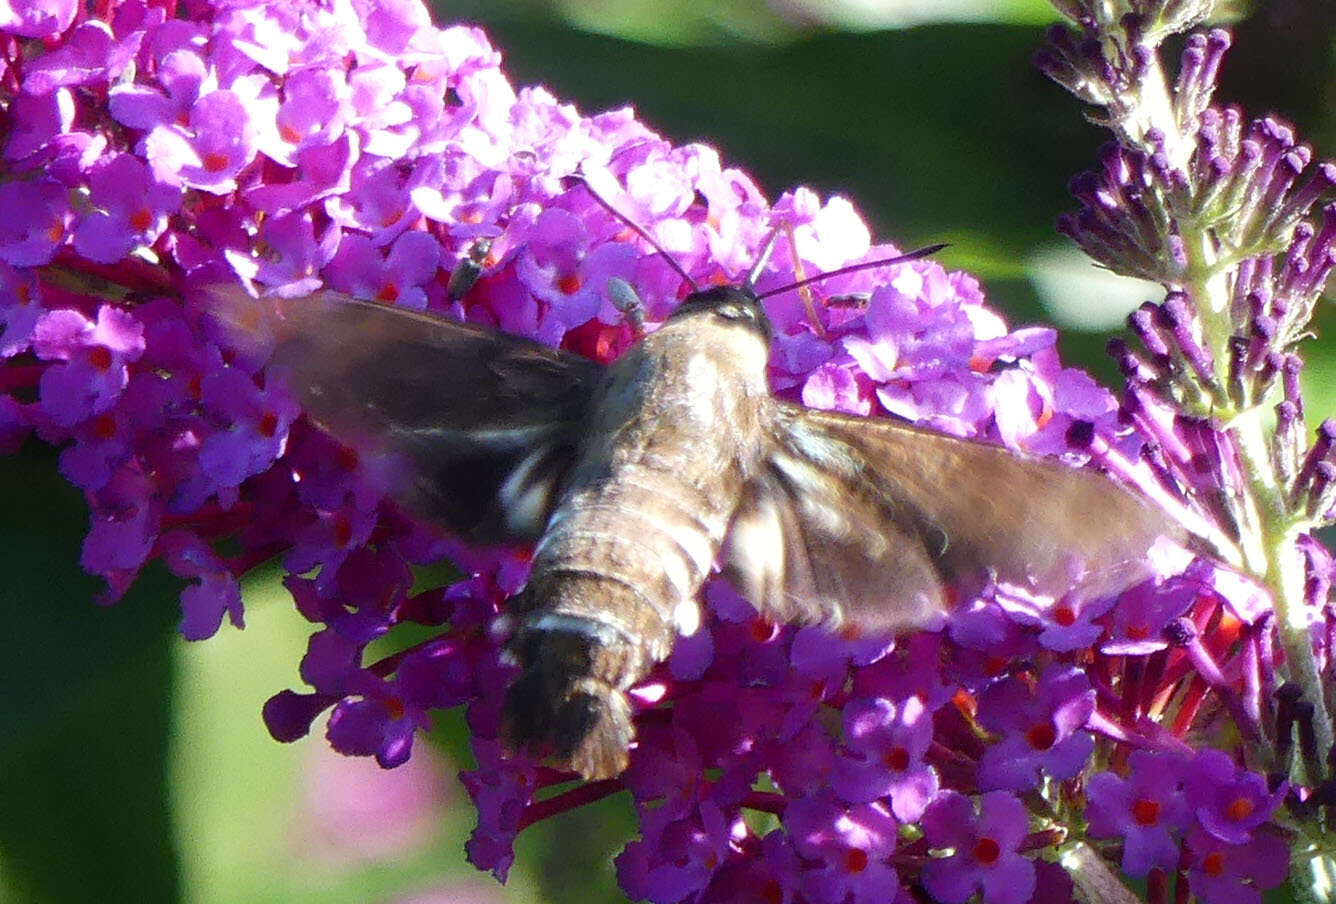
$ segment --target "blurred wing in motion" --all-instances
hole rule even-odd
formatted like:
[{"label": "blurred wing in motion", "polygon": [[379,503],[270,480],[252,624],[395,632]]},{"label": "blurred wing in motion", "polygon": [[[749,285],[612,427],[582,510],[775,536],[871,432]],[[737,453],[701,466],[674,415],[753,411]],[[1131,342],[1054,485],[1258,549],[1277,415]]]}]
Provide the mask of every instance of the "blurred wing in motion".
[{"label": "blurred wing in motion", "polygon": [[405,471],[393,490],[417,515],[479,542],[530,541],[540,536],[573,457],[592,393],[604,370],[599,364],[578,356],[480,326],[459,323],[429,313],[364,302],[330,291],[293,299],[251,298],[237,287],[211,288],[211,308],[232,335],[254,346],[273,342],[272,363],[313,421],[347,444],[386,453]]},{"label": "blurred wing in motion", "polygon": [[942,435],[898,422],[781,405],[774,442],[763,473],[750,483],[730,533],[726,569],[742,593],[774,620],[839,623],[845,619],[871,631],[897,631],[923,626],[947,606],[948,588],[977,586],[989,578],[1060,596],[1083,570],[1097,573],[1143,557],[1157,537],[1179,535],[1166,518],[1103,476],[1046,459],[1026,457],[1001,447]]}]

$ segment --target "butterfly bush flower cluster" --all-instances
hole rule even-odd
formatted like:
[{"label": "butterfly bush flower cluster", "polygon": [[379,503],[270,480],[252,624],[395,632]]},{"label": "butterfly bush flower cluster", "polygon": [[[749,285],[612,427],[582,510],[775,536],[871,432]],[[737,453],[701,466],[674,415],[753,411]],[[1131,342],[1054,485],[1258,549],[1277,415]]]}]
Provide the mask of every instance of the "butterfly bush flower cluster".
[{"label": "butterfly bush flower cluster", "polygon": [[[1309,532],[1329,515],[1336,482],[1336,426],[1306,447],[1294,349],[1330,263],[1333,224],[1305,218],[1330,181],[1283,125],[1209,106],[1224,33],[1190,38],[1173,102],[1155,108],[1159,40],[1194,17],[1155,5],[1120,21],[1071,7],[1080,34],[1056,33],[1047,68],[1125,125],[1122,140],[1076,188],[1084,206],[1065,226],[1102,263],[1158,278],[1174,291],[1132,318],[1141,349],[1118,348],[1130,382],[1124,402],[1058,359],[1050,329],[1011,329],[987,307],[977,282],[928,260],[829,279],[819,293],[860,303],[807,305],[796,293],[769,298],[774,391],[814,407],[909,419],[934,429],[1104,469],[1148,496],[1210,548],[1199,558],[1166,543],[1143,569],[1051,599],[996,585],[958,603],[945,628],[895,640],[769,624],[720,580],[707,584],[705,623],[633,692],[638,738],[624,775],[592,784],[501,748],[503,693],[514,672],[500,657],[505,601],[525,583],[526,551],[472,549],[413,520],[380,494],[369,464],[313,427],[256,356],[236,347],[210,314],[208,287],[228,284],[295,297],[322,287],[495,327],[609,362],[636,338],[618,284],[635,286],[651,329],[686,292],[678,275],[590,193],[641,225],[701,283],[738,280],[776,225],[793,227],[757,288],[895,252],[873,242],[853,206],[799,189],[772,202],[707,146],[674,147],[622,110],[587,117],[538,88],[514,89],[478,29],[434,27],[421,6],[407,2],[194,2],[180,19],[172,2],[0,6],[0,107],[5,113],[0,233],[0,447],[36,440],[60,447],[59,471],[85,494],[91,518],[81,563],[107,583],[101,602],[114,603],[153,559],[183,579],[181,632],[199,640],[243,619],[238,578],[278,556],[298,611],[314,626],[295,689],[276,692],[263,714],[277,740],[298,740],[319,723],[336,751],[400,766],[436,711],[464,706],[477,765],[462,776],[480,816],[467,856],[504,879],[525,826],[620,791],[640,825],[615,862],[626,894],[656,902],[987,902],[1066,901],[1078,892],[1128,896],[1120,876],[1144,880],[1149,900],[1254,901],[1322,843],[1322,816],[1336,799],[1324,762],[1332,740],[1318,680],[1328,667],[1330,556]],[[424,589],[420,567],[450,559],[459,579]],[[1275,386],[1283,394],[1274,431],[1254,416]]]},{"label": "butterfly bush flower cluster", "polygon": [[[1128,381],[1122,410],[1148,440],[1144,455],[1162,484],[1189,488],[1184,518],[1219,557],[1264,586],[1268,608],[1239,631],[1182,622],[1180,645],[1229,718],[1205,736],[1220,752],[1169,789],[1192,796],[1195,783],[1241,765],[1268,778],[1246,777],[1253,789],[1208,817],[1197,810],[1197,827],[1188,830],[1179,875],[1203,898],[1220,894],[1240,876],[1229,846],[1250,843],[1253,889],[1280,881],[1281,839],[1293,850],[1295,875],[1328,894],[1335,874],[1329,821],[1335,758],[1329,695],[1332,557],[1313,532],[1336,521],[1336,420],[1323,420],[1311,442],[1305,424],[1299,346],[1336,259],[1336,206],[1326,203],[1336,185],[1336,164],[1317,162],[1289,125],[1271,116],[1249,120],[1242,110],[1214,103],[1215,79],[1233,37],[1219,28],[1188,35],[1176,78],[1164,70],[1159,50],[1166,38],[1210,17],[1212,3],[1196,1],[1108,3],[1058,2],[1075,27],[1054,29],[1038,63],[1052,78],[1101,111],[1115,138],[1100,152],[1099,167],[1071,182],[1081,207],[1058,225],[1101,265],[1163,284],[1166,295],[1143,305],[1128,321],[1135,343],[1116,340],[1110,347]],[[1129,759],[1117,779],[1097,774],[1090,783],[1091,830],[1123,836],[1125,857],[1143,858],[1165,839],[1120,830],[1098,815],[1102,789],[1125,798],[1131,787],[1166,781],[1163,772],[1152,779]],[[1284,800],[1276,819],[1285,834],[1260,833],[1256,813],[1262,800]],[[1226,726],[1237,738],[1231,745],[1218,733]]]}]

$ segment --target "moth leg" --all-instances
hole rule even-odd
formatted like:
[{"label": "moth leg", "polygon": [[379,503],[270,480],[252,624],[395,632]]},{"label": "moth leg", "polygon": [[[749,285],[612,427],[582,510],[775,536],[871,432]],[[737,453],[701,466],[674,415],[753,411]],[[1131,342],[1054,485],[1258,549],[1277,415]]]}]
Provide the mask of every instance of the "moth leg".
[{"label": "moth leg", "polygon": [[634,288],[627,281],[617,277],[609,277],[606,286],[607,294],[614,307],[624,315],[632,329],[635,341],[644,337],[645,312],[643,302]]},{"label": "moth leg", "polygon": [[803,263],[799,254],[795,230],[791,222],[785,219],[780,227],[785,234],[789,248],[793,271],[809,322],[818,338],[825,339],[827,335],[825,328],[816,312],[815,297],[810,285],[806,283],[807,277]]}]

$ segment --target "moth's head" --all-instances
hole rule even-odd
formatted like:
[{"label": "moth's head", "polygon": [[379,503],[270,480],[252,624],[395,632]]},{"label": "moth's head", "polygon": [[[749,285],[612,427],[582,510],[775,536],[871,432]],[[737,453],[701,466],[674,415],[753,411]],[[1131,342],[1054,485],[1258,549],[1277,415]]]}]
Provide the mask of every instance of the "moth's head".
[{"label": "moth's head", "polygon": [[748,288],[741,286],[716,286],[691,293],[682,302],[668,317],[667,324],[691,320],[709,323],[713,325],[739,327],[755,333],[768,344],[772,336],[772,326],[756,294]]}]

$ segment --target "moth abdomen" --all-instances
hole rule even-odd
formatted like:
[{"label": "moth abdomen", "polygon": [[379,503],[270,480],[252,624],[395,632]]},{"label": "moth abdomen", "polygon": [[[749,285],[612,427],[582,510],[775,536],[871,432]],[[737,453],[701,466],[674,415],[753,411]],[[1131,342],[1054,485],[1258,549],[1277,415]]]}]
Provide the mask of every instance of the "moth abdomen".
[{"label": "moth abdomen", "polygon": [[535,552],[533,574],[511,609],[519,619],[508,649],[523,670],[507,700],[506,734],[513,746],[554,755],[555,762],[588,778],[610,777],[624,770],[634,731],[627,691],[670,653],[678,631],[693,632],[699,620],[697,595],[717,553],[727,516],[724,486],[711,506],[671,471],[650,476],[639,466],[623,466],[616,481],[596,481],[572,491],[551,519]]},{"label": "moth abdomen", "polygon": [[[627,765],[627,749],[634,737],[631,706],[625,692],[671,647],[671,627],[633,588],[600,574],[548,571],[532,580],[519,601],[519,608],[526,609],[507,648],[523,671],[508,693],[503,732],[510,747],[553,756],[557,764],[589,778],[606,778],[620,773]],[[641,630],[649,630],[654,642],[647,644],[637,638]]]},{"label": "moth abdomen", "polygon": [[511,749],[551,754],[558,765],[593,780],[613,777],[623,772],[628,764],[628,749],[635,737],[630,702],[624,692],[596,679],[587,677],[571,680],[548,681],[559,676],[531,669],[522,675],[511,688],[507,701],[502,735]]}]

